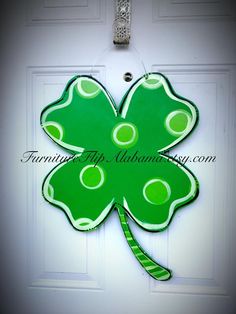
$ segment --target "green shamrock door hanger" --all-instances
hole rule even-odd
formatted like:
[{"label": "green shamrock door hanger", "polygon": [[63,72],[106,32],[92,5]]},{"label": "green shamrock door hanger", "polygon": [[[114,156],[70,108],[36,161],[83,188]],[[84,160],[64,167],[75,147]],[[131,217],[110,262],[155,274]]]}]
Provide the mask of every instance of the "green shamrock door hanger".
[{"label": "green shamrock door hanger", "polygon": [[[135,257],[142,266],[153,278],[163,281],[168,280],[171,276],[171,271],[153,260],[141,247],[131,232],[128,222],[128,216],[143,229],[154,232],[161,231],[168,227],[177,209],[194,200],[198,193],[198,182],[194,175],[186,167],[167,155],[167,152],[188,136],[197,124],[198,116],[197,109],[193,103],[177,95],[166,78],[161,73],[149,73],[136,81],[124,96],[118,109],[109,93],[98,81],[89,76],[76,76],[69,81],[60,99],[47,106],[41,114],[41,124],[43,129],[53,141],[72,154],[72,159],[57,166],[48,174],[43,183],[43,196],[47,201],[63,210],[74,228],[80,231],[89,231],[98,227],[105,221],[113,210],[117,211],[121,226],[125,237]],[[99,161],[91,158],[91,153],[101,157]],[[123,155],[123,161],[117,157]],[[133,156],[132,162],[127,156]],[[158,157],[161,161],[156,163]]]}]

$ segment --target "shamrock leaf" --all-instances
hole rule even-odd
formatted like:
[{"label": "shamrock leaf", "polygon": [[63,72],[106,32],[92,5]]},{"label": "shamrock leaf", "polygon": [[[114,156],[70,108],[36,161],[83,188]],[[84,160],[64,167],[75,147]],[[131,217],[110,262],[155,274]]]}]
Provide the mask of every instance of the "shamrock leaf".
[{"label": "shamrock leaf", "polygon": [[[99,82],[89,76],[77,76],[69,82],[61,98],[44,109],[41,116],[41,124],[46,133],[59,145],[74,155],[74,159],[61,164],[52,170],[45,179],[43,186],[43,194],[46,200],[64,210],[73,226],[78,230],[83,231],[92,230],[101,224],[113,209],[117,209],[122,228],[127,241],[137,260],[153,278],[160,280],[168,280],[171,276],[171,272],[154,261],[151,257],[147,255],[134,238],[128,224],[127,215],[131,217],[138,225],[148,231],[161,231],[167,227],[177,209],[193,200],[198,194],[198,183],[195,177],[187,168],[165,154],[169,150],[185,138],[192,130],[196,124],[198,115],[196,108],[191,102],[176,95],[167,79],[159,73],[151,73],[146,77],[140,78],[130,89],[124,97],[118,110],[109,94]],[[162,162],[156,162],[157,158],[161,158]]]}]

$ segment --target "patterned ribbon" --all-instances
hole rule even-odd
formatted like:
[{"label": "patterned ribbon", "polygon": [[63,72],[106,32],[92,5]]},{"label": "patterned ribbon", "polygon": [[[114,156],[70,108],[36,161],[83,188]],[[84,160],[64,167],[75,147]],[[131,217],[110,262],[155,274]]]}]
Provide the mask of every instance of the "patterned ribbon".
[{"label": "patterned ribbon", "polygon": [[128,45],[129,43],[130,38],[131,12],[131,1],[129,0],[116,0],[115,14],[114,29],[114,36],[113,43],[116,45]]}]

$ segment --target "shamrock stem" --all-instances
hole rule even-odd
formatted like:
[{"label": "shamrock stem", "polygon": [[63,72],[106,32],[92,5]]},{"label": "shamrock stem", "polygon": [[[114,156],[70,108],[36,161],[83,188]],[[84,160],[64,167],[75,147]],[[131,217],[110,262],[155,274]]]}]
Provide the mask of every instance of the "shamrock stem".
[{"label": "shamrock stem", "polygon": [[150,257],[146,254],[137,241],[134,237],[129,227],[124,208],[123,207],[119,205],[117,208],[121,225],[126,239],[137,260],[146,271],[147,273],[157,280],[164,281],[170,279],[171,275],[171,271],[165,268],[157,263]]}]

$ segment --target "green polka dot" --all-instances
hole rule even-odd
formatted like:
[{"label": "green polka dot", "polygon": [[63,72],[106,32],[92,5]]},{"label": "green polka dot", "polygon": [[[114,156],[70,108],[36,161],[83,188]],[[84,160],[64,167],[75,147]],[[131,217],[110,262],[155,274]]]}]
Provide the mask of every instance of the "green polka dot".
[{"label": "green polka dot", "polygon": [[183,132],[186,128],[188,123],[188,119],[185,113],[179,113],[172,117],[172,119],[170,121],[170,125],[171,129],[177,132]]},{"label": "green polka dot", "polygon": [[191,122],[191,117],[189,113],[183,110],[176,110],[178,111],[174,111],[169,114],[166,119],[166,126],[168,131],[172,134],[177,136],[182,134],[186,131],[188,130],[190,122]]},{"label": "green polka dot", "polygon": [[90,94],[96,92],[97,92],[98,88],[98,86],[92,82],[88,80],[82,80],[81,85],[82,89],[87,93]]},{"label": "green polka dot", "polygon": [[137,129],[135,125],[130,123],[119,123],[119,124],[115,126],[112,132],[112,138],[114,143],[118,146],[122,148],[128,148],[133,146],[136,144],[138,137],[138,133]]},{"label": "green polka dot", "polygon": [[150,75],[149,76],[143,83],[143,87],[147,88],[148,89],[155,89],[159,88],[162,85],[161,80],[161,76],[160,79],[157,79],[156,76]]},{"label": "green polka dot", "polygon": [[60,133],[58,129],[59,128],[54,127],[56,126],[50,125],[46,127],[47,132],[52,136],[57,139],[61,138],[60,137]]},{"label": "green polka dot", "polygon": [[146,83],[151,84],[155,84],[159,81],[158,80],[154,79],[148,79],[146,82]]},{"label": "green polka dot", "polygon": [[124,126],[118,130],[117,135],[117,139],[122,142],[130,142],[128,141],[132,140],[133,134],[134,132],[130,126]]},{"label": "green polka dot", "polygon": [[86,98],[93,98],[97,96],[101,90],[98,85],[94,82],[92,80],[88,79],[87,79],[82,78],[78,80],[78,90],[81,96],[82,96]]},{"label": "green polka dot", "polygon": [[61,125],[59,123],[53,122],[49,121],[51,122],[45,122],[43,125],[43,127],[48,134],[53,138],[56,140],[62,140],[63,134],[63,129]]},{"label": "green polka dot", "polygon": [[81,184],[86,188],[89,189],[95,189],[99,188],[103,185],[104,181],[104,171],[98,166],[90,165],[85,167],[81,170],[80,177]]},{"label": "green polka dot", "polygon": [[146,183],[143,189],[143,194],[145,199],[150,203],[156,205],[160,205],[166,203],[169,199],[171,194],[171,190],[169,185],[166,181],[159,179],[152,179]]}]

